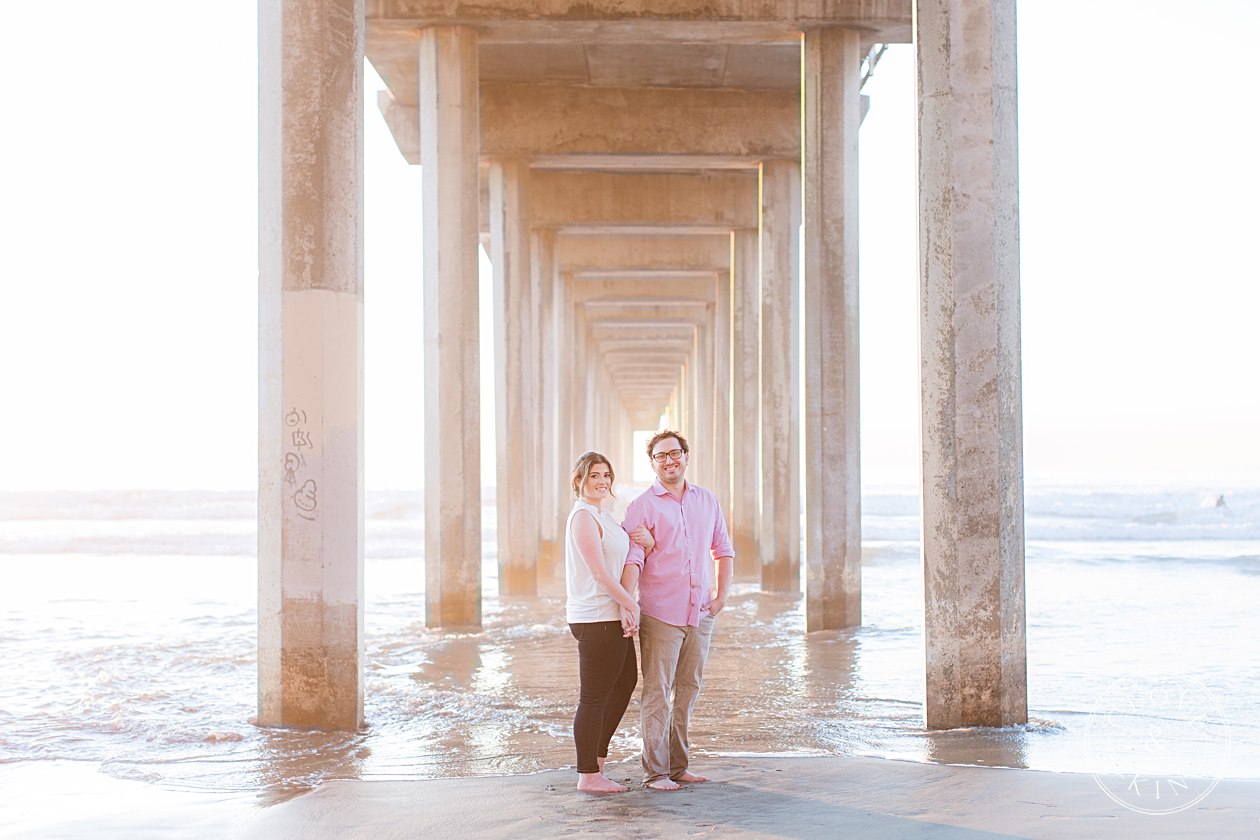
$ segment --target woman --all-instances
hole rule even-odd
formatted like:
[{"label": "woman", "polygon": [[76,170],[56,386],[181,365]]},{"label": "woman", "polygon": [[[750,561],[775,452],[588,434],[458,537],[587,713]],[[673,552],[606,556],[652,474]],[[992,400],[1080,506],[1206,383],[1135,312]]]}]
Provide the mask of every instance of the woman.
[{"label": "woman", "polygon": [[[603,509],[603,503],[613,496],[614,473],[608,459],[596,452],[586,452],[578,458],[572,473],[572,487],[576,501],[566,523],[566,613],[570,629],[578,644],[580,681],[579,703],[574,717],[574,735],[577,753],[578,790],[590,792],[625,792],[628,788],[603,776],[610,741],[624,713],[637,682],[637,663],[632,636],[638,631],[639,608],[632,595],[619,584],[631,537]],[[650,551],[652,540],[646,529],[639,528],[632,537]]]}]

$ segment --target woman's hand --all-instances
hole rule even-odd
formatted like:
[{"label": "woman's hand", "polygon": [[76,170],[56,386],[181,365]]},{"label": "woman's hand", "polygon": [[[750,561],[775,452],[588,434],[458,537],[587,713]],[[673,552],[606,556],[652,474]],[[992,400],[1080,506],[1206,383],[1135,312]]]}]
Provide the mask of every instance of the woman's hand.
[{"label": "woman's hand", "polygon": [[655,543],[654,537],[645,525],[640,525],[628,533],[631,540],[642,547],[645,555],[650,553],[654,549]]},{"label": "woman's hand", "polygon": [[620,607],[621,622],[623,629],[623,636],[628,638],[637,635],[639,627],[640,615],[639,605],[635,604],[632,609],[628,609],[624,606]]}]

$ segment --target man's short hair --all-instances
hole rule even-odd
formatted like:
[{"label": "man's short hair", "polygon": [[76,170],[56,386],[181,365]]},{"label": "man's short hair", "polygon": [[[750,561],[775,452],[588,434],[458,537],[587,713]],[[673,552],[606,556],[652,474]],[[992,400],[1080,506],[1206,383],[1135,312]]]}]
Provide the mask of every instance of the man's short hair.
[{"label": "man's short hair", "polygon": [[654,435],[648,442],[646,449],[650,459],[655,445],[661,440],[672,437],[677,439],[681,448],[684,452],[689,454],[689,446],[687,440],[680,432],[673,430],[662,430]]}]

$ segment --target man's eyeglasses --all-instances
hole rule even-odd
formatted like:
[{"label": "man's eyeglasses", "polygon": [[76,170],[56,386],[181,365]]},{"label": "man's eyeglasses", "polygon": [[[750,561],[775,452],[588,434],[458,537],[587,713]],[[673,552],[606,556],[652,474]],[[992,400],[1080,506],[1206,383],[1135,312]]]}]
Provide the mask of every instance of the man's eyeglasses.
[{"label": "man's eyeglasses", "polygon": [[659,464],[664,464],[667,458],[677,461],[681,461],[685,451],[681,449],[675,449],[668,452],[660,452],[652,454],[651,459]]}]

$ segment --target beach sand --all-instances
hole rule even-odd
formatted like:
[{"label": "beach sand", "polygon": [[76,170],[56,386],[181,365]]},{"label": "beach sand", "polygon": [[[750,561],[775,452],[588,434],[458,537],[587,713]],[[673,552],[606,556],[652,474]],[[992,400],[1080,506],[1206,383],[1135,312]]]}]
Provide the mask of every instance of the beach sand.
[{"label": "beach sand", "polygon": [[[1196,804],[1174,813],[1143,814],[1114,802],[1088,774],[935,765],[870,758],[741,756],[704,759],[695,769],[713,779],[671,794],[643,790],[636,761],[609,764],[609,775],[632,786],[631,792],[612,795],[578,794],[572,770],[556,770],[527,775],[410,781],[330,781],[303,795],[267,806],[243,796],[217,799],[149,789],[147,809],[140,800],[93,815],[49,812],[9,837],[238,838],[242,840],[390,840],[394,838],[552,838],[563,837],[682,838],[716,836],[746,838],[1123,838],[1252,838],[1260,836],[1260,781],[1222,780]],[[1166,810],[1175,799],[1146,803]]]}]

